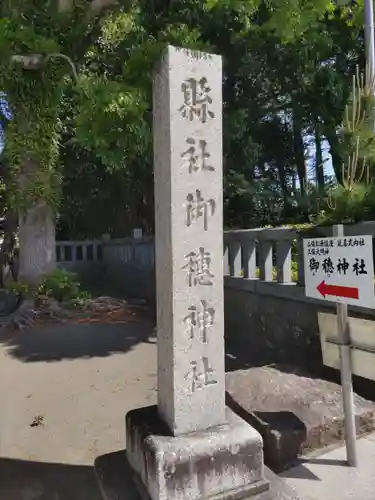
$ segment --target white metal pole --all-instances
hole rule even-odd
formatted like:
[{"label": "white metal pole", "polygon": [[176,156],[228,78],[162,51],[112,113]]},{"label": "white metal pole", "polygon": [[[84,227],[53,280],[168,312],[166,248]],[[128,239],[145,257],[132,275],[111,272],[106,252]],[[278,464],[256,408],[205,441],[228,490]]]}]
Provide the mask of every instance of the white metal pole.
[{"label": "white metal pole", "polygon": [[369,82],[374,86],[375,66],[375,52],[374,29],[374,17],[373,0],[364,0],[364,7],[365,29],[365,43],[366,65],[366,69],[368,73]]},{"label": "white metal pole", "polygon": [[[346,449],[348,466],[357,467],[356,432],[353,390],[352,381],[351,358],[350,329],[349,330],[348,308],[347,304],[337,303],[337,321],[338,335],[340,354],[340,367],[343,405]],[[333,225],[333,237],[344,237],[344,228],[342,224]]]}]

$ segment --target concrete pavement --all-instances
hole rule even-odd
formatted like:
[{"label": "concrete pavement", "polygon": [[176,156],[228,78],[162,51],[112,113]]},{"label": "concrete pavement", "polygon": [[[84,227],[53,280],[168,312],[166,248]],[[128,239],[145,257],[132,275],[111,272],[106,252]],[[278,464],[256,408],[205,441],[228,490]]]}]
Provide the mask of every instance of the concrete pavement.
[{"label": "concrete pavement", "polygon": [[295,489],[301,497],[311,500],[375,500],[375,432],[357,440],[358,464],[357,468],[348,467],[345,462],[346,458],[345,446],[338,447],[330,450],[323,450],[321,454],[316,453],[306,458],[302,464],[284,472],[280,475],[288,485]]}]

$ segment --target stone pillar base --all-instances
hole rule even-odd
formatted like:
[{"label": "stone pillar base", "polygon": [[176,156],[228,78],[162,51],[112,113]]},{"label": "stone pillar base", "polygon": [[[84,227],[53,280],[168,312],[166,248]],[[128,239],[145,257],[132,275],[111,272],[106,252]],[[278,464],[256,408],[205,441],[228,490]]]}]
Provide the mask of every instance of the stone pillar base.
[{"label": "stone pillar base", "polygon": [[262,438],[256,430],[227,408],[227,424],[175,437],[170,432],[166,424],[160,419],[156,405],[130,411],[126,417],[127,449],[127,458],[135,474],[135,478],[139,491],[144,499],[160,500],[237,500],[250,497],[268,490],[270,484],[264,479],[263,448]]}]

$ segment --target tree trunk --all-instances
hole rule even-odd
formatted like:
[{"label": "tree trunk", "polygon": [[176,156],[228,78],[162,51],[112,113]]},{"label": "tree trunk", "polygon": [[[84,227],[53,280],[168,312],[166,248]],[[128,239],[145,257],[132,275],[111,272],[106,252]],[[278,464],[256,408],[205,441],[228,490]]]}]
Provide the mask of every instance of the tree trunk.
[{"label": "tree trunk", "polygon": [[330,152],[332,159],[332,164],[336,179],[339,184],[343,184],[343,163],[341,155],[341,149],[339,140],[335,129],[330,128],[326,127],[324,131],[324,134],[330,146]]},{"label": "tree trunk", "polygon": [[322,150],[322,144],[320,132],[318,123],[317,125],[316,123],[315,132],[316,156],[315,161],[316,183],[317,187],[320,192],[324,191],[325,184],[324,173],[323,157]]},{"label": "tree trunk", "polygon": [[301,196],[304,196],[306,191],[306,172],[305,155],[303,138],[302,133],[302,129],[298,119],[294,115],[293,120],[293,126],[294,148],[294,152],[297,169],[297,174],[299,179]]},{"label": "tree trunk", "polygon": [[20,249],[19,262],[19,281],[31,284],[37,283],[44,274],[53,271],[56,265],[55,220],[54,214],[51,208],[43,202],[31,206],[24,212],[19,214],[19,245]]},{"label": "tree trunk", "polygon": [[17,259],[15,255],[17,224],[17,214],[9,209],[5,213],[3,242],[2,242],[0,250],[0,264],[1,268],[0,285],[1,289],[5,287],[7,279],[11,277],[15,280],[18,278],[18,266]]},{"label": "tree trunk", "polygon": [[288,200],[288,186],[286,177],[285,172],[284,158],[277,158],[276,161],[280,185],[281,186],[284,205],[286,205],[286,204]]},{"label": "tree trunk", "polygon": [[30,194],[35,187],[35,182],[38,177],[39,171],[39,167],[38,162],[34,161],[31,157],[26,156],[24,162],[23,167],[19,175],[18,182],[20,192],[19,196],[26,201],[26,206],[21,208],[18,215],[19,231],[19,273],[18,278],[20,282],[32,285],[37,283],[43,275],[54,270],[56,265],[55,221],[54,210],[42,199],[32,199]]}]

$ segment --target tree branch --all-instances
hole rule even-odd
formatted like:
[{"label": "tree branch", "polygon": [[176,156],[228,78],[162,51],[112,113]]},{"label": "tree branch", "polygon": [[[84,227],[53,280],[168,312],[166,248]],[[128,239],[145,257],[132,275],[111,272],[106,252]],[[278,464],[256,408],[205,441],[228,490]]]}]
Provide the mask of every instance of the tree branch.
[{"label": "tree branch", "polygon": [[28,56],[20,55],[14,55],[11,57],[11,61],[13,62],[21,65],[23,69],[28,70],[35,70],[40,68],[43,62],[43,55],[41,54],[34,54],[30,55],[26,55]]},{"label": "tree branch", "polygon": [[[78,60],[82,58],[95,39],[100,33],[102,20],[110,9],[123,7],[128,12],[134,4],[134,0],[91,0],[87,3],[87,7],[84,13],[79,15],[79,19],[74,20],[82,25],[82,34],[81,43],[77,46],[74,47],[73,59]],[[59,11],[63,13],[65,12],[74,11],[76,8],[76,0],[59,0]]]},{"label": "tree branch", "polygon": [[44,63],[46,64],[50,59],[57,58],[61,58],[66,60],[69,64],[72,70],[73,76],[76,83],[78,80],[78,75],[76,67],[73,61],[67,55],[60,53],[49,53],[45,58]]},{"label": "tree branch", "polygon": [[91,45],[93,45],[96,39],[101,33],[101,17],[96,17],[91,24],[90,30],[80,41],[80,43],[75,44],[74,51],[74,56],[75,60],[81,60]]},{"label": "tree branch", "polygon": [[74,6],[74,0],[58,0],[58,11],[61,13],[65,13],[71,11]]},{"label": "tree branch", "polygon": [[92,10],[90,11],[96,15],[101,14],[105,9],[119,5],[118,1],[116,0],[92,0],[89,9]]},{"label": "tree branch", "polygon": [[73,76],[76,82],[78,80],[78,76],[75,64],[67,55],[60,53],[51,53],[45,55],[41,54],[23,55],[13,55],[11,59],[13,63],[17,63],[21,65],[23,69],[28,70],[36,70],[40,69],[47,64],[50,59],[57,58],[62,58],[68,62],[72,70]]},{"label": "tree branch", "polygon": [[[99,15],[99,16],[107,9],[119,5],[118,0],[91,0],[91,1],[87,9],[86,18]],[[58,11],[61,13],[65,13],[70,12],[74,9],[75,5],[75,0],[58,0]]]}]

